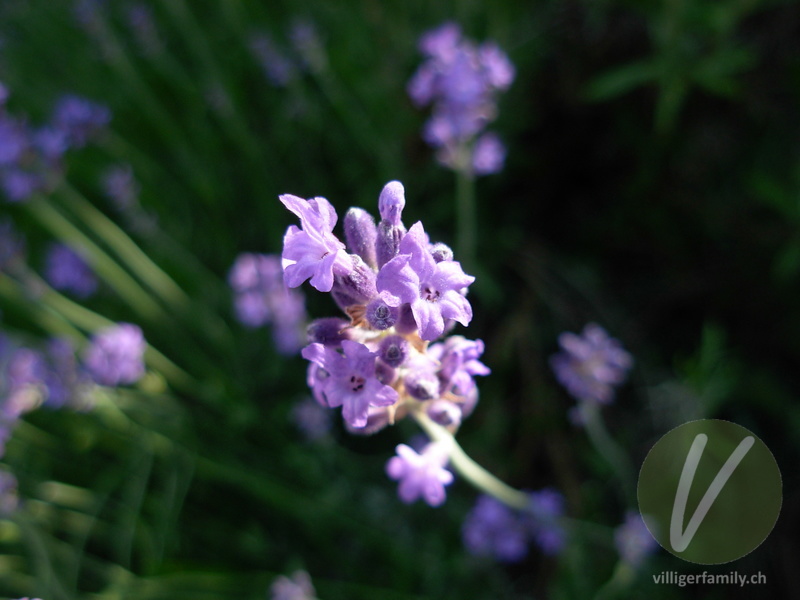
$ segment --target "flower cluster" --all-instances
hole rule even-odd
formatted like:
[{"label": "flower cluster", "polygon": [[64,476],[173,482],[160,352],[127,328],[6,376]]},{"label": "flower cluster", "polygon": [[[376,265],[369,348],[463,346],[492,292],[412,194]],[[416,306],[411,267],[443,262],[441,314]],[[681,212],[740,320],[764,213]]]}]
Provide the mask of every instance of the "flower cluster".
[{"label": "flower cluster", "polygon": [[534,542],[544,554],[553,555],[561,551],[566,541],[565,531],[559,521],[564,512],[564,501],[561,494],[551,489],[547,488],[530,494],[530,504],[526,511],[513,510],[491,496],[481,495],[465,520],[462,530],[462,535],[465,546],[474,555],[491,557],[501,562],[511,563],[520,561],[527,556],[530,543]]},{"label": "flower cluster", "polygon": [[[403,185],[393,180],[384,187],[378,201],[381,219],[377,224],[370,214],[359,208],[351,208],[344,217],[345,244],[332,233],[338,218],[331,204],[324,198],[303,199],[289,194],[279,197],[284,205],[300,219],[301,227],[290,226],[285,234],[282,258],[285,283],[294,288],[308,280],[318,291],[329,292],[349,319],[334,317],[314,320],[308,328],[309,344],[301,353],[309,362],[308,381],[315,399],[325,407],[341,407],[346,427],[353,433],[372,433],[413,411],[422,411],[439,424],[455,430],[474,407],[479,395],[472,377],[490,373],[480,360],[484,347],[480,340],[472,341],[456,335],[432,344],[457,323],[466,325],[472,320],[472,308],[465,294],[474,277],[465,274],[448,246],[431,242],[419,221],[407,229],[401,219],[406,200]],[[418,456],[410,448],[402,447],[388,468],[390,476],[401,480],[401,496],[408,501],[422,496],[431,504],[441,503],[439,491],[426,488],[422,480],[446,484],[447,475],[442,474],[437,452],[430,448]]]},{"label": "flower cluster", "polygon": [[563,333],[558,337],[562,351],[551,358],[550,364],[558,380],[579,403],[588,402],[607,404],[613,400],[616,386],[624,382],[633,363],[633,358],[622,346],[620,342],[610,337],[604,329],[593,323],[586,325],[581,335],[570,333]]},{"label": "flower cluster", "polygon": [[110,121],[109,109],[74,95],[66,95],[57,102],[49,122],[39,127],[30,127],[25,120],[12,116],[6,109],[8,93],[5,87],[0,83],[0,187],[9,202],[20,202],[29,199],[34,193],[47,189],[56,175],[60,172],[63,156],[69,149],[82,147]]},{"label": "flower cluster", "polygon": [[463,38],[459,25],[447,23],[427,33],[420,39],[420,49],[427,59],[418,69],[408,84],[408,93],[415,105],[421,107],[431,104],[433,108],[432,117],[426,124],[423,136],[428,143],[438,150],[437,157],[441,163],[455,170],[465,170],[480,175],[495,173],[502,169],[505,158],[505,147],[494,133],[482,133],[484,129],[497,115],[495,95],[511,86],[516,72],[505,53],[495,43],[487,42],[478,46]]},{"label": "flower cluster", "polygon": [[295,354],[304,344],[304,330],[307,320],[304,297],[300,292],[286,288],[284,282],[280,256],[274,255],[243,253],[237,257],[228,275],[229,283],[234,292],[234,301],[236,314],[239,321],[249,327],[260,327],[271,323],[274,341],[279,352],[288,355]]},{"label": "flower cluster", "polygon": [[5,444],[22,416],[42,405],[51,408],[69,407],[82,410],[87,404],[86,388],[88,380],[75,359],[75,350],[71,343],[63,339],[52,339],[42,351],[15,344],[11,339],[0,335],[0,457],[4,452]]}]

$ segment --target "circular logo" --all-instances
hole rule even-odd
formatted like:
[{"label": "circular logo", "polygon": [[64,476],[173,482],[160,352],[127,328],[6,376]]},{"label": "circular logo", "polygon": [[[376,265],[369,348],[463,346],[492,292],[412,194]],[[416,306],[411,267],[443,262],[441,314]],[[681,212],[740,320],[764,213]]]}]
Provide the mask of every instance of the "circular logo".
[{"label": "circular logo", "polygon": [[638,485],[639,508],[648,529],[661,546],[679,558],[699,564],[721,564],[741,558],[759,546],[769,534],[778,518],[782,501],[782,479],[777,463],[767,446],[748,429],[727,421],[706,419],[686,423],[665,434],[650,451],[641,468]]}]

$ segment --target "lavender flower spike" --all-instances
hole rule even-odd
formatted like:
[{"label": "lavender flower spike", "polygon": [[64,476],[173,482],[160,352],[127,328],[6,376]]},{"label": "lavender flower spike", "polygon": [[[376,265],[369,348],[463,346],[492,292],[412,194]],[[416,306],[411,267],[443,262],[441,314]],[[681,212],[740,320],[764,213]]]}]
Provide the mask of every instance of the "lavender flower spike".
[{"label": "lavender flower spike", "polygon": [[427,237],[420,222],[411,227],[400,243],[399,254],[383,266],[377,276],[377,288],[387,305],[397,307],[404,303],[409,303],[422,340],[434,340],[444,333],[445,319],[452,319],[466,326],[472,320],[472,306],[461,292],[473,282],[475,278],[465,274],[457,261],[442,261],[437,264],[428,249]]},{"label": "lavender flower spike", "polygon": [[334,275],[347,275],[352,269],[352,262],[346,253],[344,244],[331,233],[338,219],[333,206],[324,198],[314,198],[307,200],[288,194],[280,195],[281,202],[292,212],[300,218],[302,230],[290,225],[285,235],[282,258],[285,282],[288,287],[297,287],[309,279],[312,286],[323,292],[330,292],[334,282]]},{"label": "lavender flower spike", "polygon": [[386,470],[389,477],[399,481],[398,494],[402,501],[406,503],[411,503],[422,497],[432,508],[440,505],[446,500],[446,493],[444,487],[453,481],[453,474],[444,468],[448,458],[446,446],[440,442],[434,442],[428,444],[419,454],[410,447],[404,444],[399,444],[396,448],[397,456],[390,459],[386,466]]},{"label": "lavender flower spike", "polygon": [[371,351],[363,344],[350,340],[341,340],[342,354],[331,348],[318,343],[313,343],[302,350],[301,355],[328,373],[327,377],[315,379],[315,396],[324,398],[330,408],[342,406],[343,419],[353,428],[362,428],[367,425],[369,406],[390,406],[398,400],[398,392],[387,385],[380,383],[375,375],[377,354]]}]

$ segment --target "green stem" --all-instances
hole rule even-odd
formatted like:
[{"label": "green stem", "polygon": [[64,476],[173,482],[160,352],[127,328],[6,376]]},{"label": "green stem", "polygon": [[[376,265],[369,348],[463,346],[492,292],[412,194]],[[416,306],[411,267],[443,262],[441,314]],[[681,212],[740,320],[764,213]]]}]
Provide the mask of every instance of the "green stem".
[{"label": "green stem", "polygon": [[82,247],[87,253],[86,257],[92,265],[96,273],[102,278],[135,310],[142,316],[148,319],[162,318],[167,322],[171,321],[170,317],[130,275],[123,269],[103,250],[56,209],[44,199],[40,197],[32,200],[25,205],[29,212],[46,228],[58,238],[78,247]]},{"label": "green stem", "polygon": [[635,505],[636,497],[633,481],[633,466],[626,454],[611,436],[605,426],[600,413],[600,407],[594,402],[584,402],[581,408],[581,413],[584,419],[585,428],[592,443],[609,464],[619,479],[626,499],[630,505]]},{"label": "green stem", "polygon": [[620,560],[617,564],[609,580],[597,591],[594,600],[604,600],[620,596],[630,586],[633,581],[635,576],[635,572],[631,565],[625,561]]},{"label": "green stem", "polygon": [[461,476],[478,489],[494,497],[505,504],[515,509],[524,510],[529,507],[530,500],[527,494],[508,485],[493,475],[468,456],[448,430],[435,422],[421,409],[411,411],[412,416],[432,440],[442,442],[447,445],[451,463]]},{"label": "green stem", "polygon": [[[474,268],[477,235],[476,214],[476,205],[474,176],[470,167],[463,157],[459,159],[459,163],[463,163],[456,170],[456,204],[457,226],[457,248],[459,260],[469,268]],[[466,152],[461,153],[466,157]]]},{"label": "green stem", "polygon": [[89,228],[123,260],[130,270],[167,303],[183,309],[192,302],[188,295],[176,284],[174,280],[148,257],[123,230],[107,217],[65,181],[61,186],[65,203],[74,215]]}]

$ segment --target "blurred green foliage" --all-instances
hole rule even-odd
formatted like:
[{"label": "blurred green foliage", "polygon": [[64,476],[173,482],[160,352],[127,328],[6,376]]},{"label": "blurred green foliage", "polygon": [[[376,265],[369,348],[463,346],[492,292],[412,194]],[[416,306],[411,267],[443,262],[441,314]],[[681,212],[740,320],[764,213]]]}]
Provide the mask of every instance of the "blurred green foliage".
[{"label": "blurred green foliage", "polygon": [[[28,235],[31,266],[40,267],[43,245],[54,237],[89,245],[105,291],[87,303],[90,314],[52,294],[34,306],[23,295],[3,294],[3,329],[21,335],[44,336],[65,325],[52,315],[67,313],[83,332],[98,324],[92,314],[138,322],[162,357],[150,356],[157,371],[142,386],[106,397],[88,414],[37,411],[18,428],[3,460],[17,474],[26,507],[16,521],[0,521],[0,596],[36,595],[46,600],[262,598],[276,574],[308,569],[321,598],[588,598],[611,577],[616,558],[610,529],[621,522],[627,504],[609,466],[565,415],[573,402],[557,387],[546,365],[559,333],[599,321],[637,356],[633,381],[604,413],[610,432],[637,466],[659,435],[689,418],[724,417],[752,429],[774,450],[785,479],[784,515],[763,547],[734,566],[741,572],[765,572],[775,598],[787,590],[796,563],[798,408],[800,221],[800,112],[800,4],[767,0],[408,2],[244,2],[237,0],[152,0],[155,43],[143,47],[125,17],[132,2],[88,2],[93,18],[79,26],[72,2],[5,0],[0,5],[0,80],[10,89],[9,109],[40,123],[63,91],[76,92],[113,108],[112,128],[98,145],[69,155],[66,181],[46,204],[0,205]],[[476,494],[461,481],[452,486],[444,508],[401,504],[382,470],[395,445],[415,434],[408,422],[369,438],[352,438],[337,425],[328,437],[309,443],[291,423],[291,408],[306,395],[304,360],[279,357],[266,330],[246,331],[233,320],[225,273],[240,252],[278,252],[290,218],[277,201],[278,193],[327,197],[341,213],[352,204],[375,212],[378,192],[392,178],[406,184],[406,222],[422,219],[433,238],[453,242],[454,181],[419,138],[426,115],[411,107],[404,86],[421,59],[415,45],[421,32],[453,19],[474,39],[495,39],[518,68],[495,125],[510,149],[506,170],[477,182],[479,236],[474,293],[475,320],[465,335],[485,340],[492,375],[480,382],[482,401],[458,436],[466,451],[505,481],[528,490],[553,484],[567,496],[570,516],[582,521],[564,558],[532,556],[520,565],[504,567],[465,554],[459,527]],[[318,33],[321,52],[284,87],[272,84],[248,48],[249,37],[264,31],[293,59],[292,28],[310,22]],[[656,587],[650,575],[664,570],[703,571],[662,552],[647,564],[624,597],[750,597],[748,589]],[[130,163],[141,188],[139,214],[121,213],[107,203],[98,180],[105,167]],[[327,299],[309,293],[309,312],[316,318],[336,312]]]}]

